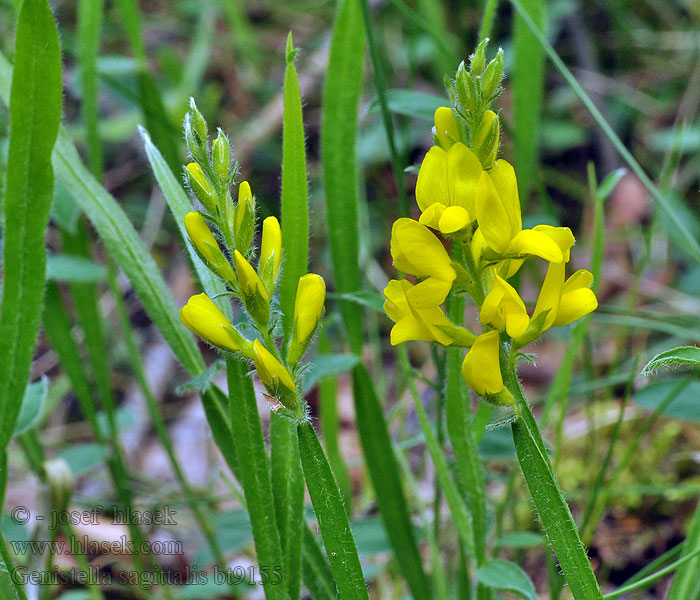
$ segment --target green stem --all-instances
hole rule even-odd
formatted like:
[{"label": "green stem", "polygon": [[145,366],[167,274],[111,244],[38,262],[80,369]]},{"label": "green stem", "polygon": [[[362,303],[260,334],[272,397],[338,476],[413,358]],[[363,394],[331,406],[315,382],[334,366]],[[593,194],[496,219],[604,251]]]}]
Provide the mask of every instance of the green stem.
[{"label": "green stem", "polygon": [[510,348],[504,342],[501,354],[501,366],[505,384],[515,398],[514,410],[517,416],[512,425],[513,437],[519,462],[544,529],[557,557],[575,600],[599,600],[603,597],[569,508],[564,498],[548,456],[539,428],[526,399],[509,355]]}]

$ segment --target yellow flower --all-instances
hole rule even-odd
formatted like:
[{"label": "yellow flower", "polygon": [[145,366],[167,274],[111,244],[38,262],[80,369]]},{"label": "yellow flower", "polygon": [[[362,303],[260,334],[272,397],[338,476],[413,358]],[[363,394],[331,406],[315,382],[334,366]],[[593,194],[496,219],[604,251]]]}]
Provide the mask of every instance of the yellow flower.
[{"label": "yellow flower", "polygon": [[192,162],[187,165],[186,169],[187,177],[193,192],[209,212],[214,213],[216,209],[217,201],[216,193],[212,184],[200,165],[198,163]]},{"label": "yellow flower", "polygon": [[271,293],[278,275],[281,261],[282,249],[282,235],[280,225],[276,217],[270,216],[263,221],[260,259],[258,269],[258,271],[265,285],[266,290]]},{"label": "yellow flower", "polygon": [[477,184],[482,171],[481,163],[471,150],[461,142],[457,142],[446,151],[438,146],[433,146],[426,155],[420,168],[416,188],[416,199],[419,207],[423,213],[419,221],[446,234],[456,232],[470,224],[475,218],[475,197]]},{"label": "yellow flower", "polygon": [[295,334],[299,342],[307,341],[313,333],[321,317],[323,311],[325,299],[326,289],[325,281],[321,276],[311,273],[302,276],[299,280],[295,301],[294,314]]},{"label": "yellow flower", "polygon": [[253,240],[255,229],[256,207],[249,183],[244,180],[239,186],[238,200],[235,211],[234,222],[234,236],[236,248],[243,253],[247,252]]},{"label": "yellow flower", "polygon": [[460,137],[456,121],[451,108],[447,107],[440,107],[435,110],[434,117],[435,125],[434,130],[434,134],[440,146],[447,151],[454,143],[459,141]]},{"label": "yellow flower", "polygon": [[259,324],[266,325],[269,319],[269,296],[261,279],[253,268],[238,250],[234,250],[234,262],[243,301],[249,313]]},{"label": "yellow flower", "polygon": [[285,406],[293,410],[298,404],[295,384],[289,372],[269,351],[257,338],[253,343],[254,362],[258,376],[270,395],[276,398]]},{"label": "yellow flower", "polygon": [[411,219],[405,218],[400,218],[392,226],[391,251],[395,267],[404,272],[420,278],[427,278],[416,286],[415,299],[417,306],[422,307],[441,304],[449,292],[456,277],[456,273],[451,260],[440,240],[425,226]]},{"label": "yellow flower", "polygon": [[550,263],[533,314],[530,327],[516,342],[521,346],[533,340],[550,327],[566,325],[588,314],[596,309],[598,304],[595,294],[590,288],[593,280],[592,274],[586,270],[578,270],[565,281],[565,265],[561,263]]},{"label": "yellow flower", "polygon": [[230,281],[235,281],[235,275],[233,269],[226,258],[203,217],[197,212],[190,212],[185,216],[184,223],[189,238],[200,256],[213,272],[223,279]]},{"label": "yellow flower", "polygon": [[226,317],[205,293],[201,293],[190,298],[185,306],[180,309],[179,315],[182,322],[194,333],[207,342],[222,349],[233,351],[241,351],[246,357],[252,357],[252,347],[249,341],[242,337],[235,329]]},{"label": "yellow flower", "polygon": [[498,331],[493,330],[479,335],[464,359],[462,373],[467,385],[480,395],[498,394],[504,388],[499,359],[499,336]]},{"label": "yellow flower", "polygon": [[493,287],[484,300],[480,313],[480,321],[501,331],[505,330],[510,337],[517,338],[524,334],[528,328],[530,319],[523,301],[516,290],[504,279],[496,273],[494,274]]},{"label": "yellow flower", "polygon": [[426,308],[417,308],[412,300],[412,295],[418,287],[405,280],[391,280],[383,291],[385,298],[384,309],[386,313],[395,323],[391,333],[391,344],[396,345],[409,341],[433,341],[447,346],[456,342],[465,346],[471,345],[475,338],[470,332],[463,328],[458,327],[448,319],[437,304]]},{"label": "yellow flower", "polygon": [[531,229],[523,230],[520,204],[515,173],[513,167],[504,160],[498,160],[490,172],[482,172],[477,186],[476,201],[476,217],[486,245],[500,255],[517,258],[527,255],[538,256],[551,262],[560,263],[564,261],[573,242],[573,237],[567,228],[557,228],[541,225]]}]

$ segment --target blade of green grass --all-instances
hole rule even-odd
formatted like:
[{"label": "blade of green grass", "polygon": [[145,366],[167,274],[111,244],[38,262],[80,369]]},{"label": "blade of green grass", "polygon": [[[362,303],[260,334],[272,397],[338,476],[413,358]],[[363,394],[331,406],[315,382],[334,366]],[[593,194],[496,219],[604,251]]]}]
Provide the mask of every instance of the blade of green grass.
[{"label": "blade of green grass", "polygon": [[426,445],[435,469],[435,473],[448,505],[457,534],[471,556],[476,556],[472,516],[451,476],[449,466],[427,416],[414,381],[412,377],[406,349],[400,346],[398,354],[402,370],[408,385],[425,439]]},{"label": "blade of green grass", "polygon": [[[349,514],[352,514],[352,487],[349,474],[341,453],[339,439],[340,424],[338,410],[337,380],[334,374],[321,378],[319,385],[319,413],[320,429],[330,464],[338,484]],[[330,355],[332,351],[331,345],[326,331],[322,329],[319,334],[318,349],[320,355]]]},{"label": "blade of green grass", "polygon": [[[688,562],[678,569],[670,588],[667,598],[667,600],[682,600],[697,597],[700,591],[700,583],[698,579],[698,574],[700,571],[700,558],[697,558],[691,562]],[[683,545],[682,553],[687,556],[691,554],[700,551],[700,500],[696,508],[686,539]]]},{"label": "blade of green grass", "polygon": [[[329,243],[336,291],[342,294],[359,292],[362,283],[358,260],[359,251],[357,167],[355,155],[359,101],[363,78],[364,48],[364,33],[360,0],[342,0],[339,5],[333,29],[328,67],[323,96],[321,132],[321,153]],[[353,353],[359,354],[362,346],[362,309],[357,304],[342,300],[339,305]]]},{"label": "blade of green grass", "polygon": [[389,110],[386,91],[386,84],[377,44],[375,40],[371,11],[368,0],[360,0],[369,53],[374,75],[375,86],[379,101],[384,128],[389,149],[391,163],[399,198],[399,216],[409,216],[409,203],[404,184],[404,172],[400,162],[396,144],[392,116]]},{"label": "blade of green grass", "polygon": [[284,262],[280,284],[280,304],[283,315],[283,326],[286,338],[290,336],[293,322],[294,304],[298,280],[307,272],[309,240],[308,188],[306,164],[304,130],[301,99],[297,73],[294,64],[296,53],[290,32],[287,39],[286,66],[284,81],[283,148],[281,201],[282,233],[282,251]]},{"label": "blade of green grass", "polygon": [[[679,566],[686,565],[692,560],[697,558],[700,554],[700,546],[680,559],[653,574],[646,577],[636,582],[605,595],[603,600],[612,600],[633,591],[647,586],[663,576],[676,570]],[[689,600],[696,596],[692,595],[690,596],[679,596],[685,600]],[[697,578],[697,569],[693,573],[696,580]],[[693,582],[697,585],[697,581]]]},{"label": "blade of green grass", "polygon": [[414,597],[418,599],[431,597],[430,583],[424,571],[422,562],[417,546],[407,504],[400,479],[400,469],[393,451],[386,423],[380,402],[368,371],[362,363],[353,368],[353,385],[357,426],[365,460],[375,493],[378,507],[398,564]]},{"label": "blade of green grass", "polygon": [[518,0],[509,0],[541,46],[579,99],[634,173],[646,188],[672,224],[686,241],[688,251],[700,262],[700,244],[690,232],[686,225],[673,208],[669,200],[660,192],[605,119],[537,26]]},{"label": "blade of green grass", "polygon": [[[259,567],[271,573],[276,566],[284,566],[283,553],[277,524],[269,461],[266,450],[252,381],[248,375],[248,366],[240,358],[228,357],[227,362],[227,372],[231,421],[236,425],[232,428],[235,448],[239,463],[239,480],[242,484],[252,528]],[[265,596],[269,600],[288,598],[286,585],[264,585]]]},{"label": "blade of green grass", "polygon": [[491,30],[495,11],[498,3],[497,0],[486,0],[486,5],[485,5],[478,37],[477,43],[491,35]]},{"label": "blade of green grass", "polygon": [[40,319],[45,277],[46,254],[44,239],[53,192],[53,172],[50,161],[60,122],[62,97],[60,48],[57,29],[48,3],[44,0],[26,0],[22,5],[18,18],[15,51],[16,68],[12,77],[9,102],[10,124],[7,177],[4,201],[3,272],[2,306],[0,313],[0,356],[4,357],[0,364],[0,449],[4,449],[12,435],[29,374]]},{"label": "blade of green grass", "polygon": [[80,68],[81,110],[85,129],[90,169],[97,179],[102,179],[104,154],[99,132],[98,102],[99,94],[97,60],[99,53],[103,16],[104,0],[80,0],[78,4],[78,56]]},{"label": "blade of green grass", "polygon": [[298,424],[297,430],[301,460],[308,489],[338,590],[339,596],[345,600],[367,600],[368,596],[366,586],[355,543],[350,527],[344,504],[330,467],[312,425],[307,419]]},{"label": "blade of green grass", "polygon": [[[544,86],[544,53],[534,36],[522,19],[516,13],[514,25],[514,66],[512,76],[512,84],[514,107],[514,117],[515,165],[517,170],[520,197],[523,204],[527,204],[530,188],[533,181],[539,146],[539,128]],[[521,4],[536,25],[542,30],[545,25],[545,9],[543,0],[523,0]]]},{"label": "blade of green grass", "polygon": [[[153,143],[150,136],[146,130],[140,127],[139,131],[143,141],[146,154],[154,174],[174,218],[182,239],[185,245],[200,282],[206,293],[212,298],[218,294],[225,292],[226,288],[222,281],[217,277],[204,265],[191,244],[184,225],[184,217],[193,210],[192,204],[180,183],[159,150]],[[221,297],[214,300],[229,318],[231,314],[230,302],[226,297]]]}]

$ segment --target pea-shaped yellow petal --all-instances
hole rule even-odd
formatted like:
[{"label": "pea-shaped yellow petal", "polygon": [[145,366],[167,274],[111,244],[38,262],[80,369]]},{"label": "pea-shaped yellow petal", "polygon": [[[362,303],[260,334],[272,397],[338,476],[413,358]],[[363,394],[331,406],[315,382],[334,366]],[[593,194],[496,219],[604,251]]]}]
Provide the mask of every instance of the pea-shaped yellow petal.
[{"label": "pea-shaped yellow petal", "polygon": [[203,217],[197,212],[190,212],[185,216],[184,223],[189,238],[200,256],[207,265],[218,275],[224,279],[231,281],[235,280],[235,275],[231,266],[221,250],[209,227]]},{"label": "pea-shaped yellow petal", "polygon": [[407,273],[421,277],[432,277],[451,282],[456,278],[456,272],[452,266],[450,257],[439,239],[425,226],[414,220],[406,218],[399,218],[392,227],[391,252],[396,268]]},{"label": "pea-shaped yellow petal", "polygon": [[493,330],[479,335],[464,359],[462,373],[467,385],[480,395],[497,394],[504,388],[499,359],[499,335],[497,331]]},{"label": "pea-shaped yellow petal", "polygon": [[296,392],[296,387],[292,378],[288,371],[266,348],[259,339],[253,341],[254,361],[259,378],[269,391],[275,396],[280,384],[292,392]]},{"label": "pea-shaped yellow petal", "polygon": [[440,146],[444,149],[449,149],[453,143],[459,141],[459,132],[455,118],[451,108],[447,107],[438,107],[434,113],[435,129],[435,135],[437,136]]}]

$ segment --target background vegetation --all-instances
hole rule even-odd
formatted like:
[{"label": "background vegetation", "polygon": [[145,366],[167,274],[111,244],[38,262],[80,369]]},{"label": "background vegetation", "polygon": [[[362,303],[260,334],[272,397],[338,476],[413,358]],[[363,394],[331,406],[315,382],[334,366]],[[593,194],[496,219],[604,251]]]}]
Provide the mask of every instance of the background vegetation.
[{"label": "background vegetation", "polygon": [[[284,72],[287,35],[292,30],[303,105],[309,178],[310,266],[330,283],[328,310],[306,386],[314,418],[347,503],[372,598],[400,598],[408,592],[382,523],[357,433],[349,372],[359,360],[368,367],[389,425],[427,565],[426,530],[436,538],[451,582],[459,579],[459,545],[402,372],[414,368],[421,396],[440,443],[446,445],[441,397],[433,388],[444,362],[423,343],[408,346],[408,363],[388,345],[389,320],[382,313],[379,292],[394,272],[387,244],[392,221],[405,211],[417,212],[413,198],[416,168],[430,145],[433,109],[447,103],[444,82],[484,34],[506,51],[501,154],[518,169],[525,222],[569,225],[578,237],[573,263],[585,269],[602,257],[598,282],[599,310],[580,324],[551,332],[536,348],[536,365],[521,365],[520,373],[552,451],[552,459],[604,591],[612,591],[662,556],[657,568],[678,558],[700,493],[700,384],[695,373],[639,374],[656,353],[700,338],[699,176],[700,122],[700,9],[691,1],[523,2],[580,86],[572,86],[509,2],[386,1],[371,4],[371,54],[360,48],[348,63],[348,83],[362,66],[361,90],[341,86],[330,91],[338,119],[329,142],[338,162],[334,176],[358,191],[359,231],[343,231],[342,215],[327,215],[319,148],[334,1],[244,3],[240,0],[51,2],[63,52],[63,125],[90,170],[118,202],[163,275],[178,307],[199,290],[171,212],[147,156],[149,138],[137,129],[142,124],[174,173],[186,159],[181,123],[192,95],[212,128],[219,125],[230,137],[234,155],[256,195],[261,217],[280,214]],[[7,449],[7,483],[1,529],[7,541],[52,539],[71,530],[51,531],[38,520],[19,525],[9,512],[21,504],[34,515],[64,501],[76,510],[106,507],[100,525],[74,525],[73,532],[97,541],[117,540],[127,530],[112,525],[108,507],[121,503],[148,510],[170,505],[177,512],[177,527],[145,526],[129,532],[134,538],[183,541],[184,555],[119,556],[104,552],[88,557],[93,564],[112,564],[112,570],[150,572],[156,562],[171,572],[210,565],[219,553],[229,565],[254,566],[251,534],[238,485],[214,443],[198,391],[203,385],[195,355],[175,355],[143,306],[138,273],[125,267],[123,239],[100,236],[98,224],[125,232],[103,191],[80,187],[70,172],[78,163],[63,135],[64,164],[57,168],[47,237],[47,284],[31,379],[13,441]],[[526,570],[542,597],[555,597],[561,585],[522,480],[508,429],[485,426],[499,415],[476,411],[475,430],[486,472],[492,546]],[[335,223],[331,234],[358,246],[362,291],[347,297],[353,274],[333,274],[327,223]],[[7,61],[0,65],[3,101],[0,105],[0,171],[10,173]],[[17,3],[0,0],[0,51],[13,62]],[[344,137],[350,126],[342,107],[359,91],[356,170]],[[182,585],[158,591],[170,598],[217,598],[221,587]],[[41,593],[62,598],[94,597],[95,591],[66,584]],[[342,299],[347,311],[362,312],[363,329],[345,332],[337,305]],[[604,212],[603,257],[592,254],[596,206]],[[636,593],[641,598],[665,598],[671,575]],[[520,289],[536,291],[543,275],[535,269],[522,274]],[[29,552],[12,559],[33,569],[49,559]],[[385,92],[393,130],[389,139],[377,91]],[[41,465],[55,456],[66,460],[70,475]],[[78,564],[76,555],[56,555],[53,560],[62,570]],[[261,390],[257,390],[264,431],[269,427],[269,413]],[[137,586],[125,586],[111,598],[139,597]],[[581,95],[619,138],[600,128]],[[235,593],[262,596],[259,587],[240,585]],[[216,364],[217,354],[200,344],[207,365]],[[224,386],[224,373],[206,372]],[[153,299],[166,297],[155,285]]]}]

